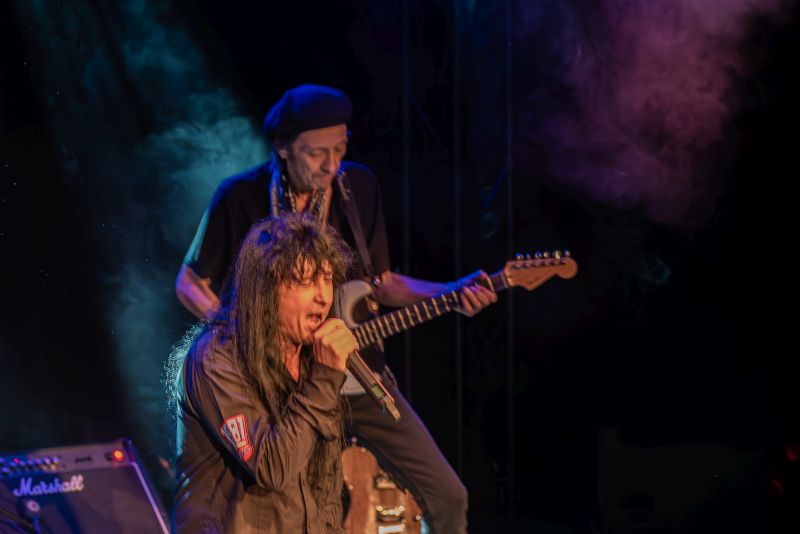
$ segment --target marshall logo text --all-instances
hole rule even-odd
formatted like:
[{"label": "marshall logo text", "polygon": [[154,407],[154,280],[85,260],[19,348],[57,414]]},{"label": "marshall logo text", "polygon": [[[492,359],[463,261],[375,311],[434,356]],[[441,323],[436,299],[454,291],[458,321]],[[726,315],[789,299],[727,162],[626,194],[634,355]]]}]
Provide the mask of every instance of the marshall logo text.
[{"label": "marshall logo text", "polygon": [[62,481],[55,477],[51,482],[41,481],[34,485],[31,477],[21,478],[19,487],[11,492],[17,497],[33,496],[51,494],[68,493],[84,491],[84,479],[83,475],[73,475],[69,481]]}]

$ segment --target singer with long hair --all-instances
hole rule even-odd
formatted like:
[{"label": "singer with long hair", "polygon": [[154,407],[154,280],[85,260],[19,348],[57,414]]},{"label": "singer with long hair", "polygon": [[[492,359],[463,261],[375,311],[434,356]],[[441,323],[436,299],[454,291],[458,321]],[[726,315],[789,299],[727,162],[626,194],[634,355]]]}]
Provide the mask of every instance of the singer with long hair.
[{"label": "singer with long hair", "polygon": [[306,214],[288,214],[282,217],[263,220],[252,227],[241,245],[228,290],[216,315],[190,336],[184,358],[173,362],[175,372],[174,402],[177,418],[177,478],[171,525],[174,532],[301,532],[318,533],[341,532],[342,519],[342,485],[341,452],[344,439],[340,390],[348,354],[357,348],[357,341],[341,320],[328,317],[335,287],[343,281],[350,263],[350,250],[331,227]]}]

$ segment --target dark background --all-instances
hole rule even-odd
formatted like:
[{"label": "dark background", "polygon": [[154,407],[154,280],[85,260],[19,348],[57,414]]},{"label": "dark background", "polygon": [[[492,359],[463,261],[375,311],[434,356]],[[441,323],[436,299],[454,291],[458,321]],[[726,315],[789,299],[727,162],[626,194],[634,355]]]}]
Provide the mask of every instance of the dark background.
[{"label": "dark background", "polygon": [[4,294],[0,315],[0,451],[88,443],[129,435],[142,452],[166,503],[171,489],[162,365],[192,319],[174,299],[173,279],[212,190],[221,178],[258,162],[265,155],[257,131],[266,109],[286,88],[306,81],[344,88],[356,106],[349,157],[372,166],[381,182],[395,268],[416,277],[446,281],[480,268],[493,273],[515,253],[569,248],[580,267],[576,279],[550,281],[531,293],[514,288],[476,318],[442,317],[388,343],[390,362],[408,396],[470,491],[472,532],[780,532],[797,527],[798,367],[791,355],[797,285],[791,264],[797,166],[798,22],[793,2],[766,2],[757,12],[739,1],[693,13],[688,2],[634,4],[627,2],[386,2],[365,0],[254,7],[240,2],[47,3],[3,2],[0,14],[0,248]]}]

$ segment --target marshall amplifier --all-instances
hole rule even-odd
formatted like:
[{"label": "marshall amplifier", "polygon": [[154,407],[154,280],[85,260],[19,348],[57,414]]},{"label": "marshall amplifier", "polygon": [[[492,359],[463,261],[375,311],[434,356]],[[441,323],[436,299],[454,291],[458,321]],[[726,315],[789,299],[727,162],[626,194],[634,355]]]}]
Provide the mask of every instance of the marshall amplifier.
[{"label": "marshall amplifier", "polygon": [[0,533],[24,532],[45,533],[137,533],[167,533],[169,529],[164,509],[147,475],[139,463],[136,450],[129,439],[121,439],[107,443],[33,450],[15,453],[0,453]]}]

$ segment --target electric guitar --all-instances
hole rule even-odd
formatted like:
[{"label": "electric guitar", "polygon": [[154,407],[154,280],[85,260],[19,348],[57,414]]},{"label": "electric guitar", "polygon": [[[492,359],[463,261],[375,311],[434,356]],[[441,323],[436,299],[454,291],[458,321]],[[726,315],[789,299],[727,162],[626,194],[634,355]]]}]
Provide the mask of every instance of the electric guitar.
[{"label": "electric guitar", "polygon": [[[362,322],[358,321],[359,311],[358,307],[372,296],[372,288],[369,283],[361,280],[354,280],[345,283],[339,289],[336,299],[337,314],[353,332],[361,348],[380,344],[386,338],[454,310],[460,306],[459,291],[454,290],[437,295]],[[518,254],[515,259],[507,262],[503,269],[489,276],[488,280],[480,279],[478,283],[496,292],[517,286],[533,290],[555,276],[565,279],[573,278],[577,272],[577,264],[568,251],[556,250],[550,253],[537,253],[532,256]],[[368,306],[372,312],[376,311],[376,306]]]},{"label": "electric guitar", "polygon": [[[424,520],[421,509],[409,491],[398,486],[391,476],[379,467],[373,453],[354,442],[342,452],[344,478],[348,492],[349,502],[344,527],[347,534],[382,534],[397,533],[420,534]],[[371,298],[372,288],[367,282],[356,280],[345,283],[340,289],[336,301],[337,313],[354,333],[361,348],[382,343],[383,339],[456,309],[461,304],[457,290],[446,292],[363,322],[358,321],[359,312],[363,311],[363,303]],[[503,269],[478,282],[496,292],[516,286],[532,290],[556,276],[565,279],[575,277],[578,265],[568,252],[554,251],[550,253],[536,253],[532,257],[519,255],[513,260],[506,263]],[[348,373],[348,382],[352,381],[351,388],[359,388],[358,383]],[[372,312],[377,312],[377,303],[371,308]]]},{"label": "electric guitar", "polygon": [[352,444],[343,451],[342,456],[343,475],[347,490],[348,504],[344,528],[347,534],[388,534],[393,533],[420,534],[423,522],[422,511],[411,493],[397,484],[390,475],[380,468],[374,455],[365,448],[358,445],[354,437]]}]

